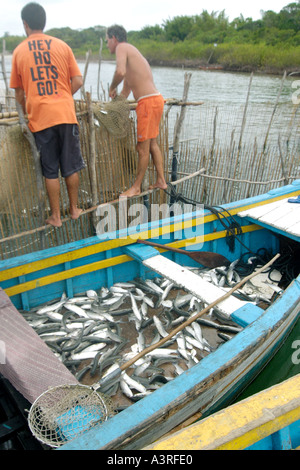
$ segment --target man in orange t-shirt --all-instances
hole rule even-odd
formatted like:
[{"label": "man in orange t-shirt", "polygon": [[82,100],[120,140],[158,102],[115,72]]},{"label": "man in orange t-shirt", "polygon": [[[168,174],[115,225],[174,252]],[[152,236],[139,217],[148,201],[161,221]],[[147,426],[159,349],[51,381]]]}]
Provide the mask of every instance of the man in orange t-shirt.
[{"label": "man in orange t-shirt", "polygon": [[81,155],[78,124],[74,104],[73,95],[83,84],[82,76],[71,49],[67,44],[60,40],[43,33],[46,22],[46,14],[44,8],[36,3],[29,3],[22,10],[21,15],[27,37],[15,50],[13,54],[10,87],[15,89],[15,98],[22,106],[24,113],[28,114],[28,125],[34,136],[41,159],[42,172],[44,176],[51,209],[51,216],[45,222],[59,228],[62,224],[60,210],[60,196],[59,169],[66,182],[70,205],[70,215],[71,219],[77,219],[82,211],[77,207],[78,201],[79,177],[78,173],[85,165]]}]

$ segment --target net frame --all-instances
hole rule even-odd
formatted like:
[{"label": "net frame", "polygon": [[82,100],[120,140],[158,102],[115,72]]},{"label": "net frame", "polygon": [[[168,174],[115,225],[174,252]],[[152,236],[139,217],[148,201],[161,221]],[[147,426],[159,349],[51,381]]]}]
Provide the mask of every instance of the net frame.
[{"label": "net frame", "polygon": [[94,116],[106,129],[110,134],[117,138],[123,138],[127,136],[129,132],[130,128],[130,105],[128,101],[123,97],[119,95],[111,101],[104,103],[98,104],[94,104],[93,109]]},{"label": "net frame", "polygon": [[29,428],[34,436],[41,442],[51,447],[59,447],[78,437],[93,427],[104,423],[107,419],[115,414],[114,408],[111,399],[98,391],[99,386],[92,386],[68,384],[67,385],[52,387],[40,395],[34,402],[29,410],[28,421]]}]

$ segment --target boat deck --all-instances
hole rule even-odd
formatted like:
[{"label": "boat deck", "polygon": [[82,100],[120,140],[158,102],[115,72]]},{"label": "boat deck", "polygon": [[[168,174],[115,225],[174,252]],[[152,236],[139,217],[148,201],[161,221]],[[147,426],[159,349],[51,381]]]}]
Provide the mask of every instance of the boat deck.
[{"label": "boat deck", "polygon": [[239,217],[244,217],[257,224],[267,228],[272,231],[286,236],[296,241],[300,241],[300,204],[287,202],[291,198],[286,198],[271,203],[249,209],[238,213]]}]

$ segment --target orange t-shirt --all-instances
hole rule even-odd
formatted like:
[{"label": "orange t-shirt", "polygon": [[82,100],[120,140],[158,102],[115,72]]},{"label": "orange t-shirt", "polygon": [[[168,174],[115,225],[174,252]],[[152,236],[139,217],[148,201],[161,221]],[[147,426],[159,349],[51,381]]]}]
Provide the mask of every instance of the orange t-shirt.
[{"label": "orange t-shirt", "polygon": [[24,90],[26,98],[26,106],[29,122],[29,127],[32,132],[37,132],[50,127],[60,124],[72,124],[77,123],[74,102],[71,90],[71,77],[82,76],[71,49],[66,43],[58,39],[41,33],[31,35],[18,46],[13,53],[10,83],[11,88],[20,88]]}]

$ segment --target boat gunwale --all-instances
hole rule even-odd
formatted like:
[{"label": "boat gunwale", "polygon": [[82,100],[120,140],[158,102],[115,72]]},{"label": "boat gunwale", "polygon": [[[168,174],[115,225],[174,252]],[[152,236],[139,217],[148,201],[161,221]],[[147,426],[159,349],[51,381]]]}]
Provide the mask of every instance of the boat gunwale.
[{"label": "boat gunwale", "polygon": [[[43,250],[0,261],[0,281],[8,279],[48,267],[54,266],[59,264],[105,251],[135,243],[137,239],[156,238],[163,234],[162,231],[163,227],[167,227],[170,234],[182,228],[182,220],[178,215],[177,218],[164,219],[157,221],[143,224],[138,236],[133,240],[130,234],[123,238],[122,231],[117,231],[114,238],[110,233],[105,234],[106,239],[96,236]],[[226,211],[230,209],[230,214],[234,217],[243,207],[243,210],[269,203],[282,199],[288,194],[297,196],[300,190],[295,189],[295,186],[300,186],[300,180],[296,180],[291,184],[285,187],[284,193],[280,187],[265,194],[246,199],[229,203],[223,205],[224,211],[220,211],[220,215],[226,215]],[[217,220],[217,216],[213,214],[207,209],[203,211],[197,211],[195,219],[195,212],[193,212],[183,215],[190,220],[184,220],[184,228],[197,225],[197,221],[200,217],[202,225]],[[186,239],[174,242],[171,246],[176,247],[182,247],[186,243]],[[53,259],[52,263],[41,267],[38,263],[46,259]],[[16,274],[14,270],[26,265],[28,270],[21,271]],[[153,237],[148,237],[149,231]],[[5,272],[9,277],[3,277]],[[90,247],[95,247],[92,251]],[[58,249],[61,253],[57,254]]]},{"label": "boat gunwale", "polygon": [[[168,219],[143,224],[138,235],[134,240],[131,236],[123,237],[121,231],[116,233],[117,237],[103,240],[98,236],[41,251],[0,262],[0,282],[18,278],[18,282],[15,286],[4,288],[5,292],[10,296],[21,294],[39,287],[51,284],[57,281],[64,280],[128,261],[133,259],[125,254],[88,264],[88,268],[78,267],[70,269],[66,266],[60,274],[54,274],[27,281],[23,277],[64,263],[67,264],[72,261],[104,252],[134,244],[138,238],[146,239],[150,231],[153,240],[161,235],[163,229],[168,230],[169,233],[173,233],[184,224],[184,228],[194,226],[199,222],[204,225],[208,222],[214,222],[218,217],[207,210],[184,214],[185,219],[183,223],[181,216],[173,217],[172,222]],[[266,194],[250,198],[251,203],[246,199],[224,205],[222,209],[229,210],[233,217],[243,208],[243,210],[279,200],[294,192],[296,186],[300,185],[300,180],[295,180],[292,184],[284,187],[286,189],[279,188],[270,191]],[[226,231],[212,231],[202,236],[168,242],[170,246],[178,248],[215,240],[226,236]],[[265,228],[247,221],[243,228],[243,232],[254,230],[260,230]],[[110,234],[105,234],[106,238],[110,238]],[[226,215],[226,210],[220,213]],[[62,253],[57,255],[57,249]]]}]

